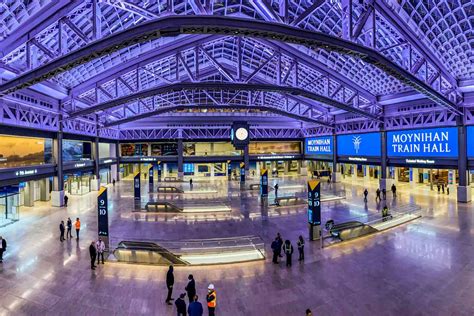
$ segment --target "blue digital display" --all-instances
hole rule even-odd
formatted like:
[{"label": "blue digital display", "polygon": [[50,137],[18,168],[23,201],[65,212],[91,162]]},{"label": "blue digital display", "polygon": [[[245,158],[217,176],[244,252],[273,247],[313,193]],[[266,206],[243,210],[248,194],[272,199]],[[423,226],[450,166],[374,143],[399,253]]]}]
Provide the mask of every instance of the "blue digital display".
[{"label": "blue digital display", "polygon": [[474,157],[474,126],[468,126],[467,128],[466,126],[467,140],[467,156],[470,157]]},{"label": "blue digital display", "polygon": [[381,138],[380,133],[364,133],[362,134],[338,135],[337,138],[337,154],[340,156],[367,157],[381,157]]},{"label": "blue digital display", "polygon": [[323,137],[318,137],[306,138],[305,141],[305,154],[310,155],[332,155],[333,153],[333,140],[332,136],[321,136]]},{"label": "blue digital display", "polygon": [[449,127],[447,128],[439,128],[412,130],[392,131],[387,133],[387,157],[420,157],[443,158],[454,158],[458,157],[458,129],[455,127]]}]

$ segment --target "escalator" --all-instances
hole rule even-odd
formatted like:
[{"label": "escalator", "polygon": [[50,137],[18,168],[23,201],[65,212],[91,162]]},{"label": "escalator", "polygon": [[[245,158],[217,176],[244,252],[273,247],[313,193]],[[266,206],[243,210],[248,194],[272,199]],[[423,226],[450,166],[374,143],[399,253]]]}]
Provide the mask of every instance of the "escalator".
[{"label": "escalator", "polygon": [[183,212],[183,208],[179,207],[176,205],[170,202],[166,201],[151,201],[147,203],[146,202],[145,209],[143,209],[147,212],[160,213],[179,213]]},{"label": "escalator", "polygon": [[358,221],[350,221],[344,223],[333,225],[329,230],[331,236],[339,239],[343,241],[359,237],[377,232],[378,230],[369,225],[363,223]]},{"label": "escalator", "polygon": [[181,259],[180,256],[176,255],[167,249],[155,243],[151,242],[129,241],[121,241],[113,252],[118,262],[145,264],[170,265],[190,265],[187,261]]}]

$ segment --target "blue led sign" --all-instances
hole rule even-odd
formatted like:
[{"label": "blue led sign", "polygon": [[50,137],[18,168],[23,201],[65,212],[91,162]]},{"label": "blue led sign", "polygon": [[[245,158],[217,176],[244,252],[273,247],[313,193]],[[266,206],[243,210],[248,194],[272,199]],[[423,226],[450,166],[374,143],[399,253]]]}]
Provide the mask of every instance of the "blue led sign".
[{"label": "blue led sign", "polygon": [[449,127],[447,128],[439,128],[412,130],[392,131],[387,133],[387,157],[420,157],[443,158],[458,158],[458,130],[454,127]]},{"label": "blue led sign", "polygon": [[365,157],[381,157],[381,140],[380,133],[365,133],[361,134],[339,135],[337,137],[337,152],[338,156]]},{"label": "blue led sign", "polygon": [[306,138],[305,141],[305,154],[310,155],[332,155],[333,153],[333,140],[332,136],[321,136],[323,137],[318,137]]}]

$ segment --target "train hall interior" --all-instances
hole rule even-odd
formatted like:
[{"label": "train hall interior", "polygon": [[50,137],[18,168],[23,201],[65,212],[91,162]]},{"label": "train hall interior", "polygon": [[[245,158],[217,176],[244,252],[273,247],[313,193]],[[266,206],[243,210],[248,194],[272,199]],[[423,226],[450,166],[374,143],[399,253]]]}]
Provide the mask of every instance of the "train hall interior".
[{"label": "train hall interior", "polygon": [[467,0],[1,0],[0,5],[0,315],[374,315],[472,315],[474,311],[474,223],[472,195],[474,181],[474,3]]}]

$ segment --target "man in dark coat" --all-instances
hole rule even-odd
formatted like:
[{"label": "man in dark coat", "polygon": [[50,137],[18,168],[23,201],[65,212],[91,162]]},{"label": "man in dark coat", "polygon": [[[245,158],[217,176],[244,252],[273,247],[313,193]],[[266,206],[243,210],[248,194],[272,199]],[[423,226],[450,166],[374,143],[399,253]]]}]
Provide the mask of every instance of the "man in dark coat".
[{"label": "man in dark coat", "polygon": [[60,232],[60,240],[62,243],[65,239],[64,237],[65,229],[64,220],[63,222],[62,220],[59,226]]},{"label": "man in dark coat", "polygon": [[5,239],[1,236],[0,237],[0,263],[3,262],[3,253],[6,251],[7,247],[7,243]]},{"label": "man in dark coat", "polygon": [[185,300],[184,299],[186,295],[185,293],[181,294],[180,293],[180,297],[175,301],[175,303],[177,310],[177,316],[186,316],[187,313]]},{"label": "man in dark coat", "polygon": [[174,266],[169,266],[169,269],[167,273],[166,280],[166,285],[168,290],[168,294],[166,299],[166,303],[169,305],[173,305],[172,304],[170,301],[172,300],[172,294],[174,282],[173,267]]},{"label": "man in dark coat", "polygon": [[91,262],[91,269],[94,270],[95,270],[95,261],[97,257],[97,250],[95,246],[95,242],[93,240],[90,245],[89,250]]},{"label": "man in dark coat", "polygon": [[194,298],[194,297],[196,294],[195,280],[194,279],[192,274],[191,273],[188,277],[189,282],[185,288],[185,290],[187,293],[189,301],[189,303],[193,302]]},{"label": "man in dark coat", "polygon": [[278,262],[278,254],[279,244],[277,236],[273,242],[272,242],[271,246],[273,253],[273,257],[272,262],[275,264],[279,263]]}]

